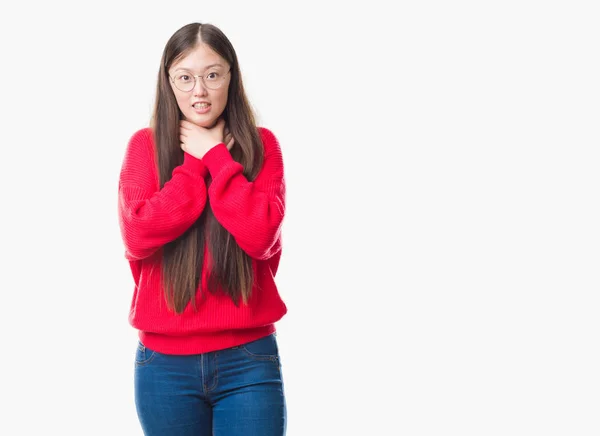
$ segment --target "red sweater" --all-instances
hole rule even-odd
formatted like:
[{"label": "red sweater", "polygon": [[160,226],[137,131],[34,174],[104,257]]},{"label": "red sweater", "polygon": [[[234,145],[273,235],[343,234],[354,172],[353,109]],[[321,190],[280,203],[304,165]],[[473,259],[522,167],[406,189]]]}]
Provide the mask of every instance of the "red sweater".
[{"label": "red sweater", "polygon": [[[135,284],[129,317],[130,324],[139,331],[139,338],[146,346],[159,352],[171,354],[195,354],[227,348],[260,338],[275,331],[274,323],[284,316],[287,309],[279,294],[274,280],[281,256],[281,229],[285,208],[285,186],[282,153],[277,139],[268,129],[260,127],[259,131],[264,144],[265,156],[263,167],[254,181],[250,183],[242,173],[243,167],[232,158],[224,143],[217,144],[200,160],[185,152],[183,164],[175,168],[169,181],[160,190],[151,128],[144,128],[134,133],[128,143],[119,178],[119,222],[125,249],[125,257],[129,262]],[[225,294],[197,293],[197,313],[189,303],[181,315],[168,309],[161,284],[161,246],[181,236],[199,217],[208,201],[220,224],[232,234],[238,244],[253,260],[255,283],[249,302],[238,307]],[[203,290],[207,287],[206,251],[202,277]],[[210,188],[206,188],[205,177],[210,173],[212,180]]]}]

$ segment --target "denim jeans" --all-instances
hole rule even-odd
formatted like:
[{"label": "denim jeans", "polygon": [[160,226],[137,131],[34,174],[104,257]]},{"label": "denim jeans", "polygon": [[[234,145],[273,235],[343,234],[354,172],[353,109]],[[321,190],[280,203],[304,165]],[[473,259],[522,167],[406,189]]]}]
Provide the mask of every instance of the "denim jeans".
[{"label": "denim jeans", "polygon": [[279,353],[275,333],[255,341],[227,349],[195,355],[167,355],[151,350],[139,342],[135,358],[135,402],[139,421],[146,436],[284,436],[286,431],[286,406]]}]

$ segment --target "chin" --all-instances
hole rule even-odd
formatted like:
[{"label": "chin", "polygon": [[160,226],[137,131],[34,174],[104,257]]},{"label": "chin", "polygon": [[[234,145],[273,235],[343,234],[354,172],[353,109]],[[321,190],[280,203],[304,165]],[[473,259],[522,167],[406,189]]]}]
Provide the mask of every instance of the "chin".
[{"label": "chin", "polygon": [[214,122],[213,117],[209,117],[199,116],[195,114],[191,114],[187,116],[185,116],[185,120],[186,120],[201,127],[209,128]]},{"label": "chin", "polygon": [[204,115],[191,114],[185,117],[186,120],[192,122],[200,127],[209,128],[213,127],[215,125],[218,118],[209,113]]}]

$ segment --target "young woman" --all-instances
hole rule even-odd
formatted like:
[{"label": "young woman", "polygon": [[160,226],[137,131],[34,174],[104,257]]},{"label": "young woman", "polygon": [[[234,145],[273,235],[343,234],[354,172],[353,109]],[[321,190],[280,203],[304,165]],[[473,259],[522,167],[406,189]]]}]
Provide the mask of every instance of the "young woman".
[{"label": "young woman", "polygon": [[136,131],[128,142],[119,179],[119,221],[125,249],[135,284],[129,319],[132,326],[140,332],[135,359],[135,399],[139,420],[146,435],[280,436],[286,433],[286,406],[278,348],[275,336],[275,324],[287,311],[274,281],[281,255],[281,230],[285,209],[285,186],[282,153],[277,139],[268,128],[258,127],[245,93],[235,50],[223,32],[212,24],[191,23],[175,32],[165,45],[159,69],[155,107],[150,126]]}]

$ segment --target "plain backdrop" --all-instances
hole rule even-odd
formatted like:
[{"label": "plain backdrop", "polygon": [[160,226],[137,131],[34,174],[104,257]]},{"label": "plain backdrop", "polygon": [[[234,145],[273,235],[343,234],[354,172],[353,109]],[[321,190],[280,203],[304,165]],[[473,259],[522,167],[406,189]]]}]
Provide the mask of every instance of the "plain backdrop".
[{"label": "plain backdrop", "polygon": [[141,435],[133,400],[133,362],[137,333],[126,323],[133,286],[120,237],[117,218],[117,179],[128,137],[148,124],[161,53],[170,35],[190,21],[209,22],[221,27],[236,48],[247,91],[261,124],[274,131],[282,146],[288,186],[288,206],[284,229],[284,250],[277,282],[290,311],[277,326],[288,405],[288,435],[527,436],[531,435],[599,435],[599,221],[598,121],[600,113],[599,16],[593,1],[413,2],[179,2],[4,2],[0,12],[1,182],[0,435]]}]

